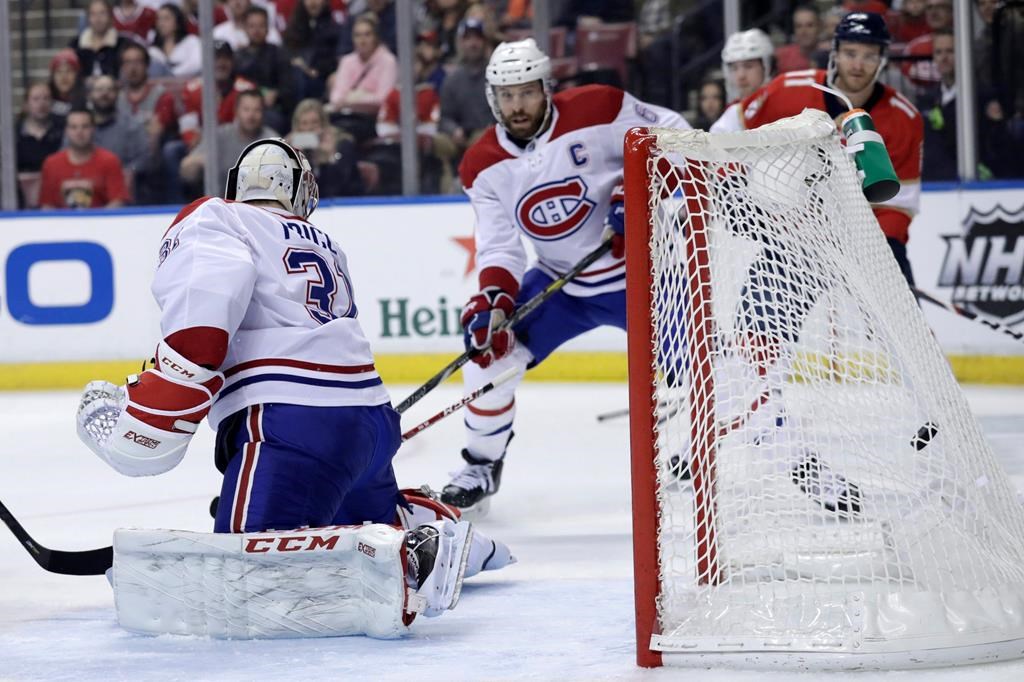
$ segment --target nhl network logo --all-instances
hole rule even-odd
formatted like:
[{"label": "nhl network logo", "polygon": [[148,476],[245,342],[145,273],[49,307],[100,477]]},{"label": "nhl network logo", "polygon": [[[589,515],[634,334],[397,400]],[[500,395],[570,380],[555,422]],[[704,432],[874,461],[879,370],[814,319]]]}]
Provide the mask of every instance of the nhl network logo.
[{"label": "nhl network logo", "polygon": [[946,243],[946,252],[939,277],[938,286],[952,288],[951,301],[976,313],[1002,319],[1004,324],[1011,325],[1024,321],[1024,205],[1012,212],[998,205],[988,212],[982,212],[972,208],[963,222],[963,234],[942,236]]}]

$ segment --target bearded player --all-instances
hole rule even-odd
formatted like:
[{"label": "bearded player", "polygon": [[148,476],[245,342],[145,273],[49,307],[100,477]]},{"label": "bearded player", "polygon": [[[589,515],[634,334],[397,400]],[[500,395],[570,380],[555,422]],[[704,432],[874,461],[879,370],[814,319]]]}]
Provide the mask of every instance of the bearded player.
[{"label": "bearded player", "polygon": [[[466,305],[462,317],[467,348],[483,351],[462,369],[465,385],[476,388],[511,366],[520,370],[519,375],[469,405],[465,421],[467,441],[461,455],[466,465],[442,491],[443,502],[464,509],[475,508],[497,491],[515,414],[514,392],[524,371],[539,364],[561,344],[603,324],[626,329],[623,190],[623,137],[632,126],[690,127],[677,113],[641,102],[621,90],[605,86],[582,86],[553,95],[550,61],[532,39],[499,44],[486,67],[486,95],[497,122],[465,154],[459,173],[476,215],[476,250],[480,290]],[[607,229],[613,234],[613,249],[511,330],[496,329],[521,303],[533,297],[601,244]],[[528,267],[524,238],[532,243],[538,261]]]}]

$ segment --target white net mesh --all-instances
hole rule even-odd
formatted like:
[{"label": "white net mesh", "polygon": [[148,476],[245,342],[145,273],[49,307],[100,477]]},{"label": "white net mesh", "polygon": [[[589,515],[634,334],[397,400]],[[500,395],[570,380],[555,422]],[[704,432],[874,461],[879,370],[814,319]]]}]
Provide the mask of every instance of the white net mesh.
[{"label": "white net mesh", "polygon": [[648,164],[652,310],[660,584],[658,630],[651,648],[671,652],[782,651],[891,653],[933,648],[970,646],[1024,637],[1024,518],[1013,488],[992,454],[914,300],[863,195],[853,162],[842,148],[831,120],[819,111],[807,113],[752,132],[711,136],[702,132],[658,130]]}]

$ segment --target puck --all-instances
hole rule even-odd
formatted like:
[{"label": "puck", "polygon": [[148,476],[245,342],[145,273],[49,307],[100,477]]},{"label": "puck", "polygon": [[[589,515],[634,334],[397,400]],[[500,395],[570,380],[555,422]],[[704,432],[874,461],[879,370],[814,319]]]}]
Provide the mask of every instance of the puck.
[{"label": "puck", "polygon": [[929,421],[920,427],[916,434],[911,441],[912,446],[918,451],[920,451],[927,447],[931,441],[938,432],[938,427],[933,423]]}]

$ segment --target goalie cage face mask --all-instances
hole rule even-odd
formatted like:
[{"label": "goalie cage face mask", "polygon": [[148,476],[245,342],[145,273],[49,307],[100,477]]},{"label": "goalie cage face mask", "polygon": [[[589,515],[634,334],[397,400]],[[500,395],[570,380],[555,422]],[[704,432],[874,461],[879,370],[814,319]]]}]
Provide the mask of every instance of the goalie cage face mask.
[{"label": "goalie cage face mask", "polygon": [[318,205],[319,195],[317,183],[308,160],[302,152],[294,148],[281,138],[265,138],[252,143],[243,150],[236,164],[228,173],[225,191],[225,199],[239,201],[270,200],[279,202],[288,210],[305,219],[309,217]]}]

